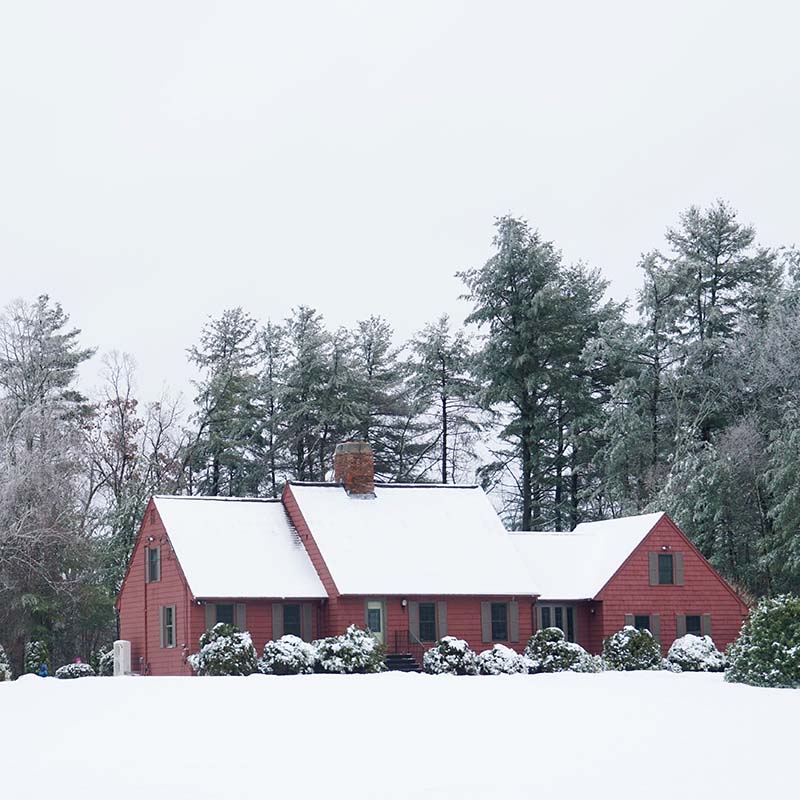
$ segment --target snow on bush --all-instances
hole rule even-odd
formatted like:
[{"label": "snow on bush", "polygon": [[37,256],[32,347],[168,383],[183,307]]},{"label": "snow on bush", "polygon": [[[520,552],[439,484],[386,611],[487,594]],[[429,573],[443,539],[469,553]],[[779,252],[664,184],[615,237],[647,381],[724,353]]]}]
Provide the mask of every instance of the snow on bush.
[{"label": "snow on bush", "polygon": [[235,626],[225,623],[219,623],[211,629],[204,632],[199,641],[200,649],[198,653],[189,656],[188,661],[193,670],[200,676],[240,676],[249,675],[258,671],[258,657],[249,633],[242,633]]},{"label": "snow on bush", "polygon": [[49,674],[50,670],[50,662],[48,649],[46,644],[41,641],[31,641],[26,643],[24,654],[24,672],[27,674],[40,674],[44,664],[45,670],[45,674]]},{"label": "snow on bush", "polygon": [[532,673],[547,673],[567,671],[584,672],[597,672],[602,671],[603,667],[602,659],[589,653],[576,643],[568,642],[563,631],[559,628],[549,627],[538,631],[530,638],[524,652],[528,671]]},{"label": "snow on bush", "polygon": [[98,676],[109,677],[114,675],[114,653],[113,648],[109,649],[103,648],[94,653],[92,661],[95,671]]},{"label": "snow on bush", "polygon": [[606,639],[603,646],[603,659],[609,669],[627,671],[660,669],[662,665],[662,658],[660,646],[648,629],[640,630],[632,626],[625,626],[624,628]]},{"label": "snow on bush", "polygon": [[74,679],[95,676],[95,671],[90,664],[82,662],[74,662],[58,668],[55,673],[55,677],[59,679]]},{"label": "snow on bush", "polygon": [[0,645],[0,682],[12,680],[13,675],[8,657],[2,645]]},{"label": "snow on bush", "polygon": [[486,675],[513,674],[527,672],[527,666],[523,657],[518,654],[512,649],[502,644],[495,644],[492,648],[481,652],[477,657],[477,665],[479,674]]},{"label": "snow on bush", "polygon": [[476,675],[478,671],[477,656],[469,647],[466,641],[450,636],[445,636],[423,655],[423,668],[426,673],[433,674]]},{"label": "snow on bush", "polygon": [[359,628],[355,625],[350,625],[344,634],[315,641],[313,645],[317,653],[317,667],[321,672],[338,674],[371,673],[384,671],[385,647],[379,644],[372,634]]},{"label": "snow on bush", "polygon": [[279,639],[268,642],[264,648],[263,655],[259,663],[259,671],[265,674],[283,675],[308,674],[313,672],[317,658],[317,651],[314,646],[293,635],[285,635]]},{"label": "snow on bush", "polygon": [[667,661],[671,667],[678,667],[679,671],[696,672],[718,672],[723,670],[725,666],[725,657],[716,647],[711,637],[688,634],[675,640],[670,647],[667,657]]},{"label": "snow on bush", "polygon": [[772,599],[762,600],[743,626],[739,638],[729,646],[727,653],[728,665],[725,676],[726,681],[743,683],[755,686],[793,688],[800,688],[800,597],[792,595],[783,595]]}]

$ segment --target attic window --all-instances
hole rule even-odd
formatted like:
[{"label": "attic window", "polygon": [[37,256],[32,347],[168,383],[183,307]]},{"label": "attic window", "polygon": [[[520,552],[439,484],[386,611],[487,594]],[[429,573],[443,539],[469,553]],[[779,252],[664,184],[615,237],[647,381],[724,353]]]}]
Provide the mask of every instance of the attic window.
[{"label": "attic window", "polygon": [[146,548],[146,552],[147,556],[146,561],[146,579],[148,583],[160,581],[161,576],[160,569],[160,547],[157,545]]},{"label": "attic window", "polygon": [[674,564],[673,555],[660,553],[658,556],[658,581],[659,585],[670,585],[674,584]]}]

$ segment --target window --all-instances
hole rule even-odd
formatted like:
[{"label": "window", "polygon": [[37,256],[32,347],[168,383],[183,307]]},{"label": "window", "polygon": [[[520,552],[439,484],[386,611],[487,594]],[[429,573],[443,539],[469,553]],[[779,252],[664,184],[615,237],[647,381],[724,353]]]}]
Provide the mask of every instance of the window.
[{"label": "window", "polygon": [[370,631],[375,634],[380,634],[382,631],[382,608],[373,606],[368,608],[367,613],[367,626]]},{"label": "window", "polygon": [[235,612],[233,604],[216,604],[216,624],[223,623],[231,624],[231,625],[235,624]]},{"label": "window", "polygon": [[674,584],[674,562],[672,554],[668,554],[658,553],[658,581],[659,585],[670,585]]},{"label": "window", "polygon": [[422,642],[434,642],[436,639],[436,608],[435,603],[420,603],[418,608],[419,610],[419,637]]},{"label": "window", "polygon": [[493,641],[508,641],[508,609],[506,603],[491,603],[491,636]]},{"label": "window", "polygon": [[301,609],[300,604],[283,604],[283,635],[293,635],[302,638]]},{"label": "window", "polygon": [[147,582],[156,582],[160,580],[160,548],[157,546],[152,546],[147,549]]},{"label": "window", "polygon": [[640,630],[644,630],[645,629],[650,630],[650,615],[634,615],[634,627]]},{"label": "window", "polygon": [[701,615],[686,615],[685,619],[686,623],[686,633],[698,636],[702,635],[702,620]]},{"label": "window", "polygon": [[573,606],[538,606],[540,617],[541,628],[555,627],[561,629],[564,633],[567,640],[573,642],[575,641],[575,610]]},{"label": "window", "polygon": [[166,606],[160,608],[161,614],[161,647],[166,648],[174,648],[176,645],[176,610],[175,606]]}]

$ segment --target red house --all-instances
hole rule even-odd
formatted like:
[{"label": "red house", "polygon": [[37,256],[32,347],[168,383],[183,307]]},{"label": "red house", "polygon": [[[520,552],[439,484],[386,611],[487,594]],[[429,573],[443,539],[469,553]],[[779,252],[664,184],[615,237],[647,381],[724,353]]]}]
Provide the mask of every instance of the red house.
[{"label": "red house", "polygon": [[186,659],[205,629],[219,622],[232,622],[250,633],[259,653],[266,642],[289,632],[308,640],[342,632],[351,623],[368,628],[383,643],[395,665],[419,663],[423,650],[444,635],[458,636],[480,651],[499,641],[520,651],[537,627],[554,625],[595,653],[600,650],[603,638],[628,623],[651,628],[666,648],[680,632],[710,632],[720,647],[735,637],[747,608],[666,515],[650,515],[579,526],[573,534],[508,534],[484,492],[476,486],[375,485],[371,450],[365,443],[352,442],[336,447],[334,483],[288,483],[280,500],[191,497],[153,497],[148,506],[118,600],[121,638],[131,641],[132,669],[143,674],[191,675]]}]

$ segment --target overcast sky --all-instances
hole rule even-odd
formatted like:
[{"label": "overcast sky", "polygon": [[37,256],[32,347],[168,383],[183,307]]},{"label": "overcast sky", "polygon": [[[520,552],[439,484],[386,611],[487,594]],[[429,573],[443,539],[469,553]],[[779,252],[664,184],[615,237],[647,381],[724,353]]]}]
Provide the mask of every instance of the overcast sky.
[{"label": "overcast sky", "polygon": [[464,319],[457,270],[480,265],[488,257],[494,216],[510,211],[526,217],[572,261],[582,259],[603,269],[616,299],[632,296],[639,285],[638,254],[660,244],[664,230],[685,206],[726,198],[769,244],[798,244],[800,57],[797,44],[800,14],[791,2],[588,3],[478,2],[313,3],[171,2],[2,2],[0,6],[0,304],[46,292],[63,304],[89,344],[134,354],[143,398],[154,397],[163,384],[185,389],[190,372],[184,357],[207,317],[239,304],[262,320],[283,318],[297,304],[315,305],[333,326],[382,313],[404,338],[444,311]]}]

